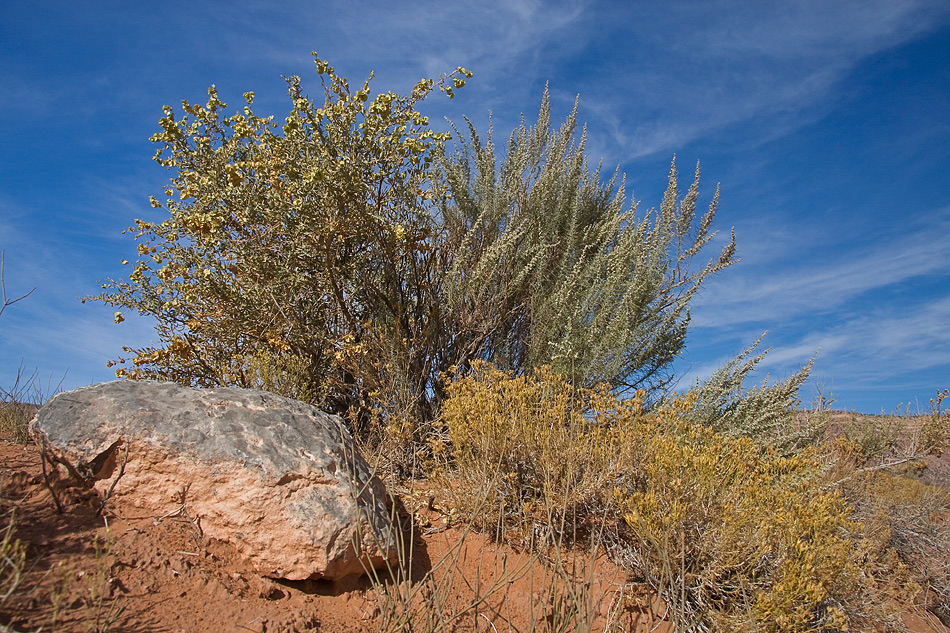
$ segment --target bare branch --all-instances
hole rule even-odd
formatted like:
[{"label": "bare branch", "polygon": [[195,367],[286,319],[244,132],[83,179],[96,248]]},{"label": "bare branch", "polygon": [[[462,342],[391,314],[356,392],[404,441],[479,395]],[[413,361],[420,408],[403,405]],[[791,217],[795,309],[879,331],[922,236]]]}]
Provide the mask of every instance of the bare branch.
[{"label": "bare branch", "polygon": [[0,315],[6,307],[15,303],[29,296],[35,289],[35,287],[23,295],[15,299],[9,300],[8,301],[5,289],[3,274],[3,251],[0,251],[0,296],[2,296],[2,304],[0,304]]}]

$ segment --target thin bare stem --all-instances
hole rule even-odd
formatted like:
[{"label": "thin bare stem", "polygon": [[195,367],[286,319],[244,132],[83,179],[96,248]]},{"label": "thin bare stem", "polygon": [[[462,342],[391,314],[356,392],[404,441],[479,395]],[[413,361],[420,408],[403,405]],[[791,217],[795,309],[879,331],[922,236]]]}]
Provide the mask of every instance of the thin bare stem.
[{"label": "thin bare stem", "polygon": [[3,256],[3,251],[0,251],[0,298],[2,298],[2,303],[0,303],[0,314],[2,314],[5,308],[29,296],[35,289],[35,287],[23,295],[14,299],[8,299],[5,288],[3,272],[4,261]]}]

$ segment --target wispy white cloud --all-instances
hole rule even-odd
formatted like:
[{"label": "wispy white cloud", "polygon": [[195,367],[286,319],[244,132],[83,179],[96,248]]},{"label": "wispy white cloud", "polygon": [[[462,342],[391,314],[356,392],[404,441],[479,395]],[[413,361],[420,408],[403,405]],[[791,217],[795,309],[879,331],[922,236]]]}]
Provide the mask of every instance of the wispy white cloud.
[{"label": "wispy white cloud", "polygon": [[[816,358],[809,385],[803,388],[800,395],[806,400],[820,387],[827,396],[829,389],[839,394],[848,394],[843,406],[855,406],[867,412],[893,409],[909,394],[926,394],[945,387],[950,364],[950,297],[938,297],[928,301],[916,302],[902,307],[886,306],[856,316],[843,313],[814,321],[809,328],[773,332],[766,336],[758,351],[770,350],[745,387],[766,380],[781,380],[794,373],[811,359]],[[714,356],[710,358],[708,352],[687,349],[686,358],[679,365],[680,374],[677,388],[684,389],[706,379],[751,343],[762,332],[747,328],[729,338],[730,344],[720,343]],[[703,358],[701,362],[688,362],[693,357]],[[934,376],[944,376],[943,383],[934,380]]]},{"label": "wispy white cloud", "polygon": [[0,369],[0,387],[12,385],[20,368],[28,374],[36,370],[41,381],[57,384],[61,383],[65,390],[97,382],[115,379],[114,370],[106,368],[106,362],[123,355],[122,346],[140,347],[156,339],[151,321],[132,314],[126,314],[126,321],[119,325],[113,323],[111,317],[113,309],[102,306],[86,305],[81,312],[61,310],[52,314],[45,313],[39,306],[28,301],[16,305],[18,310],[3,313],[4,324],[0,334],[0,349],[4,350]]},{"label": "wispy white cloud", "polygon": [[[880,380],[886,376],[947,365],[950,357],[950,296],[916,304],[897,310],[890,308],[855,317],[828,320],[817,323],[815,328],[770,351],[762,365],[764,369],[773,368],[780,371],[799,366],[816,353],[824,371],[856,381]],[[881,372],[884,367],[888,369],[887,373]]]},{"label": "wispy white cloud", "polygon": [[[546,47],[558,42],[553,36],[580,18],[589,2],[524,0],[510,1],[495,0],[471,4],[426,0],[409,5],[378,1],[367,2],[287,3],[280,9],[251,6],[249,11],[231,13],[229,19],[236,27],[227,39],[230,51],[243,60],[264,55],[271,61],[298,66],[305,51],[314,50],[328,58],[334,50],[342,57],[329,61],[346,68],[363,67],[380,71],[381,81],[415,81],[420,71],[432,76],[465,64],[491,80],[493,73],[501,71],[529,70],[526,66]],[[274,39],[271,29],[283,25],[282,39]],[[289,20],[295,28],[285,28]]]},{"label": "wispy white cloud", "polygon": [[80,297],[99,293],[98,280],[122,274],[120,244],[127,242],[126,258],[133,259],[134,248],[130,239],[119,232],[136,215],[127,183],[93,181],[80,192],[78,187],[72,205],[63,210],[48,208],[49,204],[18,202],[6,195],[0,195],[0,249],[5,250],[5,285],[10,294],[34,290],[28,298],[8,308],[0,320],[0,387],[12,385],[21,366],[29,375],[36,367],[39,379],[55,387],[62,379],[65,389],[115,377],[105,366],[106,361],[119,355],[123,344],[137,346],[152,340],[154,333],[150,322],[130,314],[120,327],[111,321],[114,310],[100,304],[80,305]]},{"label": "wispy white cloud", "polygon": [[[880,227],[862,227],[861,231],[839,226],[814,227],[815,219],[783,223],[770,216],[771,224],[753,221],[739,227],[745,235],[740,244],[751,244],[742,263],[722,273],[704,289],[693,313],[695,330],[681,366],[684,387],[709,376],[767,329],[771,331],[762,347],[772,347],[754,380],[789,376],[817,353],[812,386],[830,380],[835,393],[846,394],[845,404],[870,412],[890,410],[909,395],[942,387],[926,380],[950,370],[950,295],[946,291],[950,277],[950,243],[938,237],[950,234],[950,209],[935,209],[918,213],[917,219],[890,225],[890,234],[880,234]],[[811,387],[802,391],[807,400]]]},{"label": "wispy white cloud", "polygon": [[611,134],[617,151],[629,160],[659,152],[670,153],[687,142],[728,129],[732,133],[751,136],[750,142],[768,142],[820,117],[841,98],[837,91],[841,80],[862,60],[913,39],[950,19],[950,6],[936,0],[897,3],[886,0],[863,2],[814,2],[754,3],[723,0],[706,2],[674,2],[650,7],[638,18],[631,7],[629,14],[618,15],[614,30],[628,30],[625,49],[603,61],[594,78],[583,90],[586,103],[595,102],[592,111],[605,120],[605,133]]},{"label": "wispy white cloud", "polygon": [[[944,4],[927,0],[913,0],[898,2],[887,0],[847,0],[830,3],[819,0],[801,0],[783,3],[753,4],[726,0],[702,4],[702,20],[713,20],[716,27],[705,30],[697,39],[696,46],[710,52],[762,55],[779,60],[861,56],[910,38],[931,28],[934,20],[948,13]],[[695,3],[674,3],[680,13],[693,10]]]},{"label": "wispy white cloud", "polygon": [[903,230],[896,226],[894,234],[866,245],[853,245],[836,239],[834,249],[808,249],[792,238],[798,233],[792,228],[771,227],[769,234],[785,234],[781,241],[756,235],[747,241],[761,246],[753,256],[747,256],[740,265],[723,273],[707,285],[697,303],[694,325],[723,327],[752,322],[778,323],[834,311],[859,296],[888,290],[921,277],[937,275],[945,278],[950,270],[950,244],[945,240],[935,240],[932,236],[950,234],[950,216],[942,210],[926,214],[933,219],[928,225]]},{"label": "wispy white cloud", "polygon": [[773,350],[763,362],[763,369],[779,375],[793,371],[817,351],[818,355],[812,381],[815,385],[830,378],[836,391],[851,394],[863,393],[862,409],[868,412],[891,410],[911,394],[930,394],[947,386],[946,379],[950,372],[950,330],[950,296],[910,305],[898,310],[889,307],[856,317],[824,322],[796,341]]}]

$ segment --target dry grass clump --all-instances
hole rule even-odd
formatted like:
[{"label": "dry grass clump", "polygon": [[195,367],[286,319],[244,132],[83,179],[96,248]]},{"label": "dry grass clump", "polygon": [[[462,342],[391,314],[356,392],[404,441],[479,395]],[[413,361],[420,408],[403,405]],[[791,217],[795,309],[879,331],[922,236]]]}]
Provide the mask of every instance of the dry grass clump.
[{"label": "dry grass clump", "polygon": [[17,507],[8,497],[5,487],[5,474],[0,480],[0,526],[0,559],[0,608],[15,593],[20,586],[26,564],[27,547],[21,540],[16,537],[17,521],[16,513]]},{"label": "dry grass clump", "polygon": [[815,451],[784,457],[746,438],[726,436],[687,421],[696,398],[676,399],[653,411],[643,411],[642,394],[622,402],[605,390],[578,389],[546,368],[525,376],[514,376],[485,364],[475,364],[471,373],[453,382],[443,413],[450,434],[452,463],[463,482],[459,489],[470,492],[468,510],[479,495],[492,498],[499,513],[482,512],[472,520],[489,526],[501,523],[556,532],[581,525],[609,526],[615,555],[633,571],[649,581],[669,606],[669,616],[681,630],[817,631],[847,629],[847,618],[842,606],[857,575],[856,525],[850,520],[850,508],[838,493],[824,488],[823,469]]},{"label": "dry grass clump", "polygon": [[904,631],[904,626],[895,613],[895,607],[906,609],[915,605],[934,614],[945,624],[950,625],[950,522],[950,495],[944,490],[921,482],[904,474],[879,470],[863,471],[843,484],[842,488],[860,521],[860,540],[864,554],[860,580],[866,595],[877,596],[877,600],[854,601],[848,609],[861,630]]},{"label": "dry grass clump", "polygon": [[8,388],[0,387],[0,437],[20,443],[26,442],[28,438],[27,426],[39,406],[45,399],[38,385],[38,380],[35,373],[26,378],[21,367],[17,373],[12,386]]},{"label": "dry grass clump", "polygon": [[[27,547],[16,535],[16,505],[8,500],[4,486],[6,482],[0,479],[0,550],[0,608],[20,587],[26,563]],[[28,401],[40,402],[36,388],[36,378],[35,374],[24,380],[22,370],[18,370],[13,387],[6,389],[0,387],[0,437],[22,443],[28,440],[27,426],[38,406]],[[11,302],[3,302],[4,307]]]},{"label": "dry grass clump", "polygon": [[[28,424],[42,399],[40,395],[35,374],[25,379],[22,370],[18,370],[13,386],[8,389],[0,387],[0,437],[20,443],[28,441]],[[7,502],[0,483],[0,520],[3,527],[0,527],[0,594],[0,607],[19,588],[26,561],[26,546],[15,536],[16,526],[16,506]]]},{"label": "dry grass clump", "polygon": [[941,410],[942,403],[950,394],[950,390],[943,390],[930,401],[930,411],[922,416],[854,416],[840,424],[839,435],[827,444],[826,477],[847,499],[860,526],[859,536],[865,553],[860,575],[864,593],[879,599],[849,604],[849,612],[863,630],[905,630],[894,612],[893,605],[915,606],[926,609],[950,627],[950,493],[945,489],[919,480],[928,470],[928,459],[939,456],[950,447],[950,411]]},{"label": "dry grass clump", "polygon": [[3,399],[0,402],[0,436],[7,438],[19,443],[25,442],[28,439],[27,428],[28,423],[32,416],[34,410],[27,404],[11,400]]},{"label": "dry grass clump", "polygon": [[[379,570],[366,568],[379,613],[378,628],[379,632],[484,631],[487,625],[495,630],[558,631],[590,631],[598,612],[596,604],[585,591],[587,585],[561,560],[546,562],[531,554],[507,552],[503,549],[491,552],[470,542],[483,539],[465,528],[420,577],[414,559],[418,554],[409,547],[400,551],[398,564]],[[515,584],[530,586],[537,601],[528,605],[528,613],[512,613],[506,606],[506,596]]]},{"label": "dry grass clump", "polygon": [[26,545],[15,537],[16,518],[14,510],[9,510],[2,521],[7,525],[2,530],[2,540],[0,540],[0,608],[10,598],[20,585],[26,562]]},{"label": "dry grass clump", "polygon": [[846,469],[889,468],[922,459],[931,455],[938,455],[950,450],[950,409],[942,410],[942,404],[950,395],[950,389],[945,389],[929,400],[929,411],[919,415],[904,414],[888,415],[862,415],[854,414],[830,424],[831,438],[836,444],[837,458],[845,457]]}]

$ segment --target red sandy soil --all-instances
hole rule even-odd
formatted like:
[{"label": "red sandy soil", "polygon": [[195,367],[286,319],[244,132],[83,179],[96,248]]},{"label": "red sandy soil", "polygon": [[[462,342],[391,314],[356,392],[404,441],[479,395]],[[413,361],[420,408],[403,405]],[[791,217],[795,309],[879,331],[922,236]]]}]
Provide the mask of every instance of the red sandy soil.
[{"label": "red sandy soil", "polygon": [[[17,535],[28,547],[26,570],[19,589],[0,605],[0,630],[77,632],[102,631],[186,633],[197,632],[341,632],[401,630],[384,626],[389,611],[380,599],[380,587],[365,577],[336,584],[324,581],[284,582],[258,576],[229,545],[202,537],[199,528],[184,514],[161,517],[143,515],[141,510],[107,506],[102,516],[97,516],[99,500],[74,488],[57,492],[65,512],[58,514],[45,483],[37,447],[0,440],[0,526],[5,526],[13,509]],[[548,629],[570,594],[539,559],[458,526],[447,526],[436,491],[425,490],[403,496],[406,524],[414,523],[416,532],[407,534],[406,547],[412,549],[411,582],[385,584],[386,593],[414,592],[413,605],[421,611],[428,601],[433,621],[415,620],[414,631],[436,630],[439,623],[449,623],[447,631],[522,632]],[[577,583],[594,621],[591,630],[642,632],[671,630],[656,600],[644,586],[631,583],[625,573],[605,559],[575,554]],[[911,633],[950,633],[935,618],[922,609],[902,615]],[[485,598],[472,607],[475,594]]]},{"label": "red sandy soil", "polygon": [[[0,630],[73,632],[104,631],[178,633],[248,631],[259,633],[319,631],[346,632],[382,630],[387,609],[379,603],[378,588],[365,577],[334,584],[326,581],[285,582],[259,576],[228,545],[204,537],[187,516],[147,517],[140,510],[107,506],[103,516],[96,516],[100,500],[74,488],[56,492],[65,510],[59,514],[46,487],[37,447],[0,440],[0,513],[5,527],[11,509],[15,509],[16,536],[28,545],[26,571],[19,589],[0,606]],[[417,534],[411,541],[413,582],[387,585],[389,592],[414,591],[416,608],[421,609],[427,599],[434,604],[434,621],[451,622],[450,631],[528,631],[545,629],[545,619],[556,617],[558,600],[564,598],[564,584],[556,581],[538,559],[456,526],[445,528],[445,520],[426,492],[415,513]],[[589,556],[578,556],[577,573],[595,619],[595,630],[603,630],[609,621],[627,631],[664,631],[669,627],[651,612],[656,605],[645,588],[627,582],[625,573],[601,557],[588,566]],[[416,496],[408,494],[404,502],[411,512]],[[486,599],[468,610],[476,593]],[[412,630],[433,630],[424,624]],[[422,580],[431,569],[430,581]]]}]

